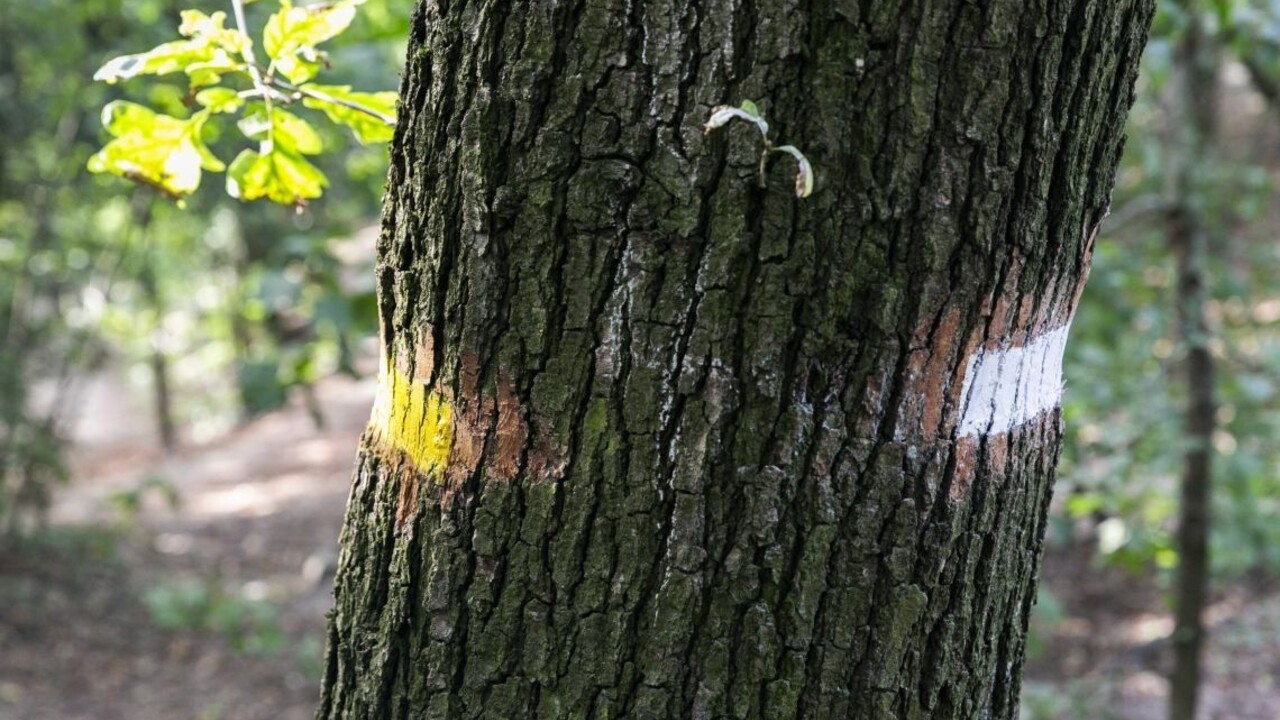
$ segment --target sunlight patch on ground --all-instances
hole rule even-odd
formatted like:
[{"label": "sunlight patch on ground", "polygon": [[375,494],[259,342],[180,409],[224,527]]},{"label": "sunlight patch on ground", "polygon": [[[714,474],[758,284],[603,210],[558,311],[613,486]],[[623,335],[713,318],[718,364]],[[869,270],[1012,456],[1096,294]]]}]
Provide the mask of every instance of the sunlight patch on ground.
[{"label": "sunlight patch on ground", "polygon": [[316,483],[314,476],[306,473],[294,472],[255,482],[243,482],[230,487],[211,490],[189,500],[188,508],[192,516],[205,517],[219,515],[234,515],[260,517],[274,514],[293,501],[307,496],[313,492]]},{"label": "sunlight patch on ground", "polygon": [[1134,618],[1121,629],[1122,639],[1135,645],[1139,645],[1156,641],[1169,637],[1174,627],[1173,618],[1167,615],[1145,614]]}]

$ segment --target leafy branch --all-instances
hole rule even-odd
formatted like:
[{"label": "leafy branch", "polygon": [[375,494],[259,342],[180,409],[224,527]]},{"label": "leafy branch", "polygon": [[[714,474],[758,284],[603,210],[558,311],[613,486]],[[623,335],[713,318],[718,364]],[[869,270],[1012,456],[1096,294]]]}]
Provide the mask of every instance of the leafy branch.
[{"label": "leafy branch", "polygon": [[795,193],[798,198],[805,198],[811,195],[814,187],[814,174],[810,162],[800,150],[792,145],[774,146],[768,136],[770,126],[760,113],[755,103],[745,99],[738,107],[726,106],[717,106],[703,127],[704,133],[709,135],[716,129],[736,119],[754,124],[761,134],[763,145],[759,163],[759,186],[765,188],[767,162],[772,153],[779,152],[790,155],[797,161],[797,173],[795,181]]},{"label": "leafy branch", "polygon": [[[231,196],[247,201],[263,198],[302,209],[308,200],[320,197],[328,180],[306,157],[321,153],[324,145],[312,124],[284,108],[298,104],[323,113],[331,122],[347,127],[361,143],[387,142],[394,133],[397,93],[353,91],[350,86],[316,84],[312,79],[329,64],[327,55],[317,47],[348,29],[362,0],[345,0],[298,7],[289,0],[280,0],[280,9],[268,18],[262,32],[262,48],[270,63],[260,66],[245,18],[244,5],[254,0],[230,0],[236,27],[225,28],[226,12],[182,11],[178,39],[145,52],[113,58],[95,72],[94,79],[112,84],[143,75],[186,74],[194,112],[187,118],[173,117],[128,101],[116,100],[103,109],[103,127],[114,138],[88,161],[91,172],[114,174],[150,187],[180,203],[199,187],[203,171],[227,172],[226,189]],[[237,127],[247,139],[258,142],[257,150],[246,148],[227,166],[207,147],[202,137],[206,122],[216,114],[240,114]]]}]

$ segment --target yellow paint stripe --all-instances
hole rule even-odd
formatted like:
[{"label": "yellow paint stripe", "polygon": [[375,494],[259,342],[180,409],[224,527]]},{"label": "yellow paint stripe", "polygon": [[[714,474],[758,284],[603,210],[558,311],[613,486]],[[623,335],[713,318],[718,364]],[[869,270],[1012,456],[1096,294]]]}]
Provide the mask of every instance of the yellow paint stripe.
[{"label": "yellow paint stripe", "polygon": [[395,368],[385,368],[381,375],[378,395],[371,421],[381,445],[403,452],[418,470],[424,474],[443,470],[449,457],[453,439],[453,407],[439,392],[429,391],[423,383],[415,382]]}]

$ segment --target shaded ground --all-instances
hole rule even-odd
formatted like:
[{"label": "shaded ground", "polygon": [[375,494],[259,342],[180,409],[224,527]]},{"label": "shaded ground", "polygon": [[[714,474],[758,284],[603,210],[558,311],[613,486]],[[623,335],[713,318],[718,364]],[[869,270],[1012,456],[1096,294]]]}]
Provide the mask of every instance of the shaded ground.
[{"label": "shaded ground", "polygon": [[[319,392],[329,425],[317,432],[301,406],[263,418],[210,445],[163,457],[136,433],[138,415],[117,404],[105,427],[81,429],[92,440],[76,459],[77,480],[54,510],[54,527],[18,548],[0,549],[0,720],[301,720],[313,716],[318,694],[324,611],[329,607],[332,569],[354,451],[372,402],[372,383],[336,378],[324,382]],[[172,510],[165,497],[173,490],[181,504]],[[139,504],[132,518],[118,507]]]},{"label": "shaded ground", "polygon": [[[302,720],[312,717],[318,695],[324,611],[330,606],[331,574],[354,450],[372,401],[372,382],[332,378],[318,388],[329,426],[317,432],[300,404],[263,418],[214,443],[165,457],[151,447],[145,412],[130,405],[137,400],[109,382],[91,392],[76,469],[78,480],[61,497],[51,530],[17,548],[0,548],[0,720]],[[1037,612],[1035,657],[1028,671],[1024,718],[1031,720],[1163,719],[1169,622],[1156,581],[1094,566],[1087,547],[1054,550],[1046,560],[1045,586],[1051,599]],[[1280,717],[1280,588],[1257,585],[1232,589],[1214,604],[1204,719],[1273,720]],[[182,503],[171,509],[164,496],[172,489]]]},{"label": "shaded ground", "polygon": [[[1027,671],[1023,720],[1162,720],[1166,719],[1167,675],[1172,663],[1169,635],[1174,627],[1164,593],[1154,576],[1138,577],[1121,568],[1099,566],[1090,547],[1076,546],[1051,550],[1045,560],[1041,603],[1034,623],[1037,645]],[[1249,580],[1217,592],[1206,619],[1211,629],[1204,663],[1206,673],[1199,716],[1204,720],[1275,720],[1280,717],[1280,586],[1274,581]]]}]

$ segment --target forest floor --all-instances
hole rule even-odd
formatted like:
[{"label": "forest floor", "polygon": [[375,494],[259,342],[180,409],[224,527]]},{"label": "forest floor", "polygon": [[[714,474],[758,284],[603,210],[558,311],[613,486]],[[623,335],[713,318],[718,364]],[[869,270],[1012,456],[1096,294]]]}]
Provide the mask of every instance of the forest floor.
[{"label": "forest floor", "polygon": [[338,539],[356,446],[372,405],[373,383],[335,376],[317,387],[327,426],[318,431],[301,402],[255,420],[216,441],[163,454],[150,438],[146,412],[115,381],[93,385],[73,464],[74,480],[58,496],[50,527],[16,549],[0,550],[0,720],[305,720],[313,717],[319,694],[325,611],[329,606]]},{"label": "forest floor", "polygon": [[[352,460],[373,396],[372,382],[331,377],[317,388],[327,425],[317,431],[300,402],[258,419],[216,441],[163,455],[150,441],[143,409],[125,407],[136,400],[112,387],[101,387],[74,459],[74,482],[60,494],[49,528],[17,547],[0,548],[0,720],[301,720],[312,718],[318,697],[324,624]],[[1162,720],[1170,621],[1156,579],[1098,566],[1085,546],[1050,550],[1024,695],[1024,719]],[[1218,594],[1212,609],[1204,720],[1274,720],[1280,716],[1280,588],[1255,584]]]}]

